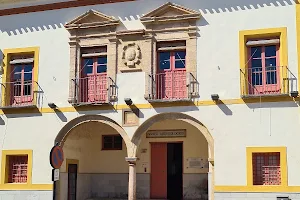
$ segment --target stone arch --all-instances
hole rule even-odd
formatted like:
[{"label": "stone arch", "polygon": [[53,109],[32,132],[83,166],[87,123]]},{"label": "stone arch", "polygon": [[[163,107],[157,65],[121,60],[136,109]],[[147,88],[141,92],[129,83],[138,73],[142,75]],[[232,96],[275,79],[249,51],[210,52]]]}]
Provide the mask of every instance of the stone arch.
[{"label": "stone arch", "polygon": [[212,136],[208,130],[201,122],[194,118],[186,114],[181,113],[177,113],[169,112],[167,113],[163,113],[153,116],[147,120],[141,125],[139,127],[135,132],[132,138],[132,143],[136,145],[135,151],[134,154],[136,157],[136,151],[138,146],[141,141],[141,137],[151,126],[157,122],[165,120],[178,120],[186,122],[192,125],[198,129],[203,135],[206,139],[208,143],[209,151],[209,159],[210,161],[214,161],[214,141]]},{"label": "stone arch", "polygon": [[118,123],[111,119],[107,117],[99,115],[85,115],[76,118],[67,123],[64,127],[60,130],[55,139],[55,144],[59,143],[62,147],[63,146],[65,141],[66,141],[67,137],[71,130],[84,123],[93,122],[99,122],[108,125],[114,129],[120,134],[123,139],[125,143],[127,148],[127,152],[128,156],[130,155],[132,151],[130,151],[132,144],[126,132],[125,131]]}]

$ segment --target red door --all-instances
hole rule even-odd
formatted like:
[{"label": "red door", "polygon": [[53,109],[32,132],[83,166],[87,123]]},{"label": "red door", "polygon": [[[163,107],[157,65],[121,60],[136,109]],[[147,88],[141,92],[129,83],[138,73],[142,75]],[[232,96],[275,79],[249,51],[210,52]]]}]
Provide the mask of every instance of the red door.
[{"label": "red door", "polygon": [[186,98],[186,70],[185,61],[186,51],[165,51],[163,52],[159,52],[158,57],[159,60],[158,65],[158,72],[155,78],[157,82],[157,99],[181,99]]},{"label": "red door", "polygon": [[[250,88],[249,93],[252,94],[275,94],[280,93],[280,76],[279,55],[279,47],[276,45],[269,45],[267,46],[259,46],[251,47],[249,52],[250,60],[249,79],[251,84],[249,88]],[[255,88],[251,88],[252,84]]]},{"label": "red door", "polygon": [[161,199],[166,199],[167,197],[167,143],[152,143],[151,146],[151,186],[150,197],[156,199],[160,198]]},{"label": "red door", "polygon": [[80,98],[81,96],[80,101],[82,103],[98,103],[96,102],[102,103],[107,101],[107,58],[108,57],[105,56],[101,57],[85,58],[83,61],[82,77],[80,80],[80,91],[81,93]]}]

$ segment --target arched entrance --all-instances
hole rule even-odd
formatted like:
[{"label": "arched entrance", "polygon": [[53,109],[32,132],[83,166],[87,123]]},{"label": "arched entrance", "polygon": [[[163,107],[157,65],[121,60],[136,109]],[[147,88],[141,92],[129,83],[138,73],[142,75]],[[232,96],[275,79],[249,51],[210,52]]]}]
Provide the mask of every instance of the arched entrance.
[{"label": "arched entrance", "polygon": [[181,113],[161,113],[150,118],[143,123],[136,131],[132,138],[132,142],[138,147],[135,153],[138,161],[136,165],[137,177],[137,198],[165,198],[174,199],[182,197],[184,199],[213,199],[213,174],[214,168],[213,164],[214,158],[214,143],[213,138],[206,127],[196,119],[188,115]]},{"label": "arched entrance", "polygon": [[125,160],[128,154],[128,150],[127,146],[131,146],[131,142],[123,128],[114,121],[106,117],[98,115],[85,115],[74,119],[65,125],[58,134],[54,142],[59,144],[63,147],[65,159],[60,171],[60,180],[56,191],[60,200],[70,200],[96,198],[126,198],[128,194],[128,164]]}]

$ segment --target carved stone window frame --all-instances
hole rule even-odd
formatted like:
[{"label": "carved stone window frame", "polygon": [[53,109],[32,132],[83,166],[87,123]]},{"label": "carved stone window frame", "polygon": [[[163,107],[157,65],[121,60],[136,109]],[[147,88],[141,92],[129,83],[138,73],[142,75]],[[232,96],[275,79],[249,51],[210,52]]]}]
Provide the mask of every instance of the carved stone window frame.
[{"label": "carved stone window frame", "polygon": [[[140,19],[146,28],[144,36],[151,45],[151,65],[147,66],[144,70],[146,74],[146,78],[150,74],[155,74],[157,70],[157,42],[186,41],[186,73],[189,73],[196,78],[197,76],[197,27],[196,22],[200,19],[201,15],[199,12],[184,7],[180,5],[168,2],[169,3],[164,4],[156,9],[146,14],[142,17]],[[146,94],[149,94],[149,88],[152,87],[148,81],[146,81],[145,93]],[[145,95],[146,100],[149,96]],[[169,12],[174,14],[165,14]],[[199,96],[196,93],[195,96]]]},{"label": "carved stone window frame", "polygon": [[[70,73],[69,78],[70,82],[69,87],[69,92],[68,103],[74,104],[76,100],[74,90],[75,92],[75,85],[72,80],[80,78],[81,60],[81,48],[97,47],[106,46],[107,48],[107,75],[110,80],[115,83],[117,71],[117,37],[116,29],[120,22],[113,17],[104,14],[94,10],[90,10],[85,13],[74,19],[66,24],[65,27],[70,33],[69,43],[70,47]],[[107,102],[116,100],[116,97],[111,94],[108,94]],[[107,89],[109,86],[109,80],[107,83]]]}]

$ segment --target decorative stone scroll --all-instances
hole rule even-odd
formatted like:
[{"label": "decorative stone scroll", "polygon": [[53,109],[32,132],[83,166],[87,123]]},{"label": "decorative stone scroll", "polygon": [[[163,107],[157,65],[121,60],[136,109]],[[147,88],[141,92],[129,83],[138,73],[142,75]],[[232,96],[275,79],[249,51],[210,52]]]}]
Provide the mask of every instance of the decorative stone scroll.
[{"label": "decorative stone scroll", "polygon": [[123,54],[122,58],[123,60],[125,65],[130,68],[134,68],[136,64],[138,64],[140,62],[141,56],[141,51],[140,46],[133,42],[128,44],[123,47]]},{"label": "decorative stone scroll", "polygon": [[167,138],[182,137],[186,137],[186,130],[184,129],[180,130],[152,130],[147,132],[146,135],[147,138]]}]

